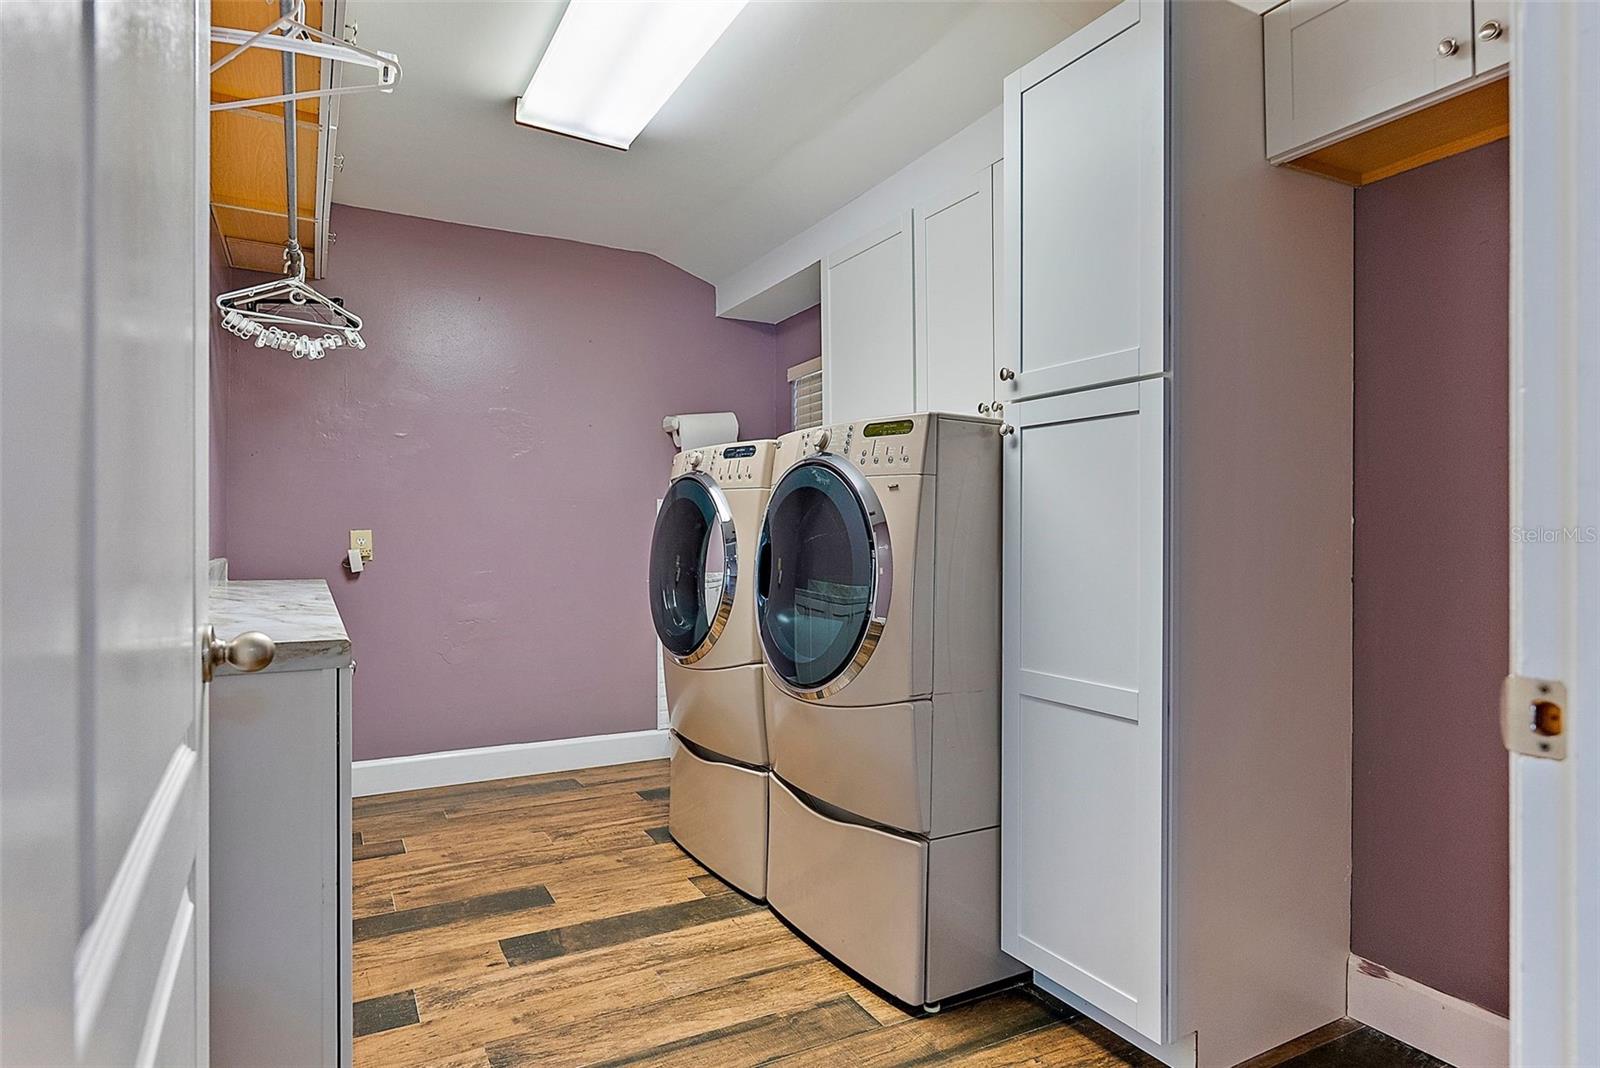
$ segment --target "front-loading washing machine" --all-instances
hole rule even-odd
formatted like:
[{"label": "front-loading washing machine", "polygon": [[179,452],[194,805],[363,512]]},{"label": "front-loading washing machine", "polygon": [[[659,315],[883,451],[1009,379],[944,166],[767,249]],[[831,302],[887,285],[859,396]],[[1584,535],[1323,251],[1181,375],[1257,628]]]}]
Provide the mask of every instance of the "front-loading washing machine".
[{"label": "front-loading washing machine", "polygon": [[999,949],[999,746],[1001,450],[997,422],[936,412],[801,431],[778,439],[778,476],[766,508],[757,564],[757,618],[765,664],[767,734],[772,766],[767,897],[771,907],[845,964],[903,1002],[928,1005],[1026,970]]},{"label": "front-loading washing machine", "polygon": [[654,529],[649,570],[651,612],[664,655],[664,672],[672,731],[670,767],[669,831],[675,840],[711,871],[753,898],[765,898],[769,787],[761,657],[754,616],[754,564],[760,525],[771,484],[777,442],[763,439],[694,449],[676,455]]}]

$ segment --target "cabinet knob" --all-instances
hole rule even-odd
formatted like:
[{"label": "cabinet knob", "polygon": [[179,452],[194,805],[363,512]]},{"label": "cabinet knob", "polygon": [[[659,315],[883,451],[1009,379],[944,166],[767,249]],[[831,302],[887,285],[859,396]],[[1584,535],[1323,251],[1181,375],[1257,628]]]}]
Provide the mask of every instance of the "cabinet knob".
[{"label": "cabinet knob", "polygon": [[1455,55],[1459,50],[1459,43],[1456,37],[1452,36],[1446,36],[1440,40],[1437,46],[1437,53],[1441,58]]},{"label": "cabinet knob", "polygon": [[1495,19],[1489,19],[1484,22],[1477,31],[1477,37],[1479,41],[1487,42],[1496,40],[1504,35],[1506,28],[1504,23]]},{"label": "cabinet knob", "polygon": [[1001,381],[1011,381],[1015,379],[1015,372],[1011,369],[1007,367],[1001,367],[998,372],[998,376]]},{"label": "cabinet knob", "polygon": [[1002,437],[1009,436],[1015,433],[1015,427],[1010,424],[1002,424],[999,428],[998,432]]},{"label": "cabinet knob", "polygon": [[213,627],[208,624],[202,635],[202,676],[204,681],[211,681],[215,668],[226,663],[243,672],[256,672],[265,668],[273,661],[275,654],[275,642],[264,633],[253,631],[242,633],[229,642],[217,638]]},{"label": "cabinet knob", "polygon": [[985,402],[980,402],[977,406],[977,410],[980,415],[987,415],[990,413],[991,409],[989,404]]}]

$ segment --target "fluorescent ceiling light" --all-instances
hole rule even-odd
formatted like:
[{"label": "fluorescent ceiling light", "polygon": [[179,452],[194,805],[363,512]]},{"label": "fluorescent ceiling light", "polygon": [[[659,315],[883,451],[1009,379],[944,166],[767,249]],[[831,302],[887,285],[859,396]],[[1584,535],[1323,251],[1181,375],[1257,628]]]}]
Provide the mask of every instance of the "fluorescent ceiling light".
[{"label": "fluorescent ceiling light", "polygon": [[626,150],[744,7],[746,0],[571,0],[549,45],[515,111],[516,122]]}]

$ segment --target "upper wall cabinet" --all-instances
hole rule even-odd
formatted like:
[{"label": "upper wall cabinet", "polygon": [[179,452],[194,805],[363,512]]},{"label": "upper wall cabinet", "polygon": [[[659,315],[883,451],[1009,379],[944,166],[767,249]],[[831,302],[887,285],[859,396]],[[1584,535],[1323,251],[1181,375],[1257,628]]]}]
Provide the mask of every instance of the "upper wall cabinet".
[{"label": "upper wall cabinet", "polygon": [[833,423],[911,412],[915,405],[913,262],[912,216],[908,210],[894,225],[869,235],[830,255],[823,265],[821,287],[825,422]]},{"label": "upper wall cabinet", "polygon": [[919,208],[914,214],[917,331],[916,338],[916,402],[918,409],[986,414],[994,397],[994,363],[996,235],[993,168],[985,168],[945,196]]},{"label": "upper wall cabinet", "polygon": [[986,414],[995,398],[996,314],[1000,232],[996,191],[1000,167],[986,166],[939,197],[902,214],[894,224],[865,236],[827,257],[822,270],[824,420],[830,423],[928,410]]},{"label": "upper wall cabinet", "polygon": [[1503,76],[1509,56],[1510,0],[1289,0],[1264,16],[1267,157],[1358,186],[1504,136],[1507,124],[1505,84],[1491,85]]}]

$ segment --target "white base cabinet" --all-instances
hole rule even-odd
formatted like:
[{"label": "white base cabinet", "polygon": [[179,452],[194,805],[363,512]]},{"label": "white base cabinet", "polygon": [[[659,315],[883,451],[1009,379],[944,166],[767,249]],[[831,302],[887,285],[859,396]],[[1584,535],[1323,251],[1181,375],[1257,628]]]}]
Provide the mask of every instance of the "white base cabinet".
[{"label": "white base cabinet", "polygon": [[1002,947],[1084,1011],[1171,1064],[1232,1065],[1343,1015],[1349,939],[1352,193],[1347,188],[1268,165],[1262,150],[1261,19],[1234,4],[1128,0],[1006,81],[1006,305],[1005,437]]},{"label": "white base cabinet", "polygon": [[246,630],[261,630],[278,643],[275,661],[259,674],[238,674],[223,668],[211,683],[210,1027],[212,1063],[233,1068],[284,1066],[347,1068],[351,1063],[351,860],[350,751],[353,666],[349,642],[324,582],[229,582],[212,588],[212,617],[219,636],[229,639]]}]

